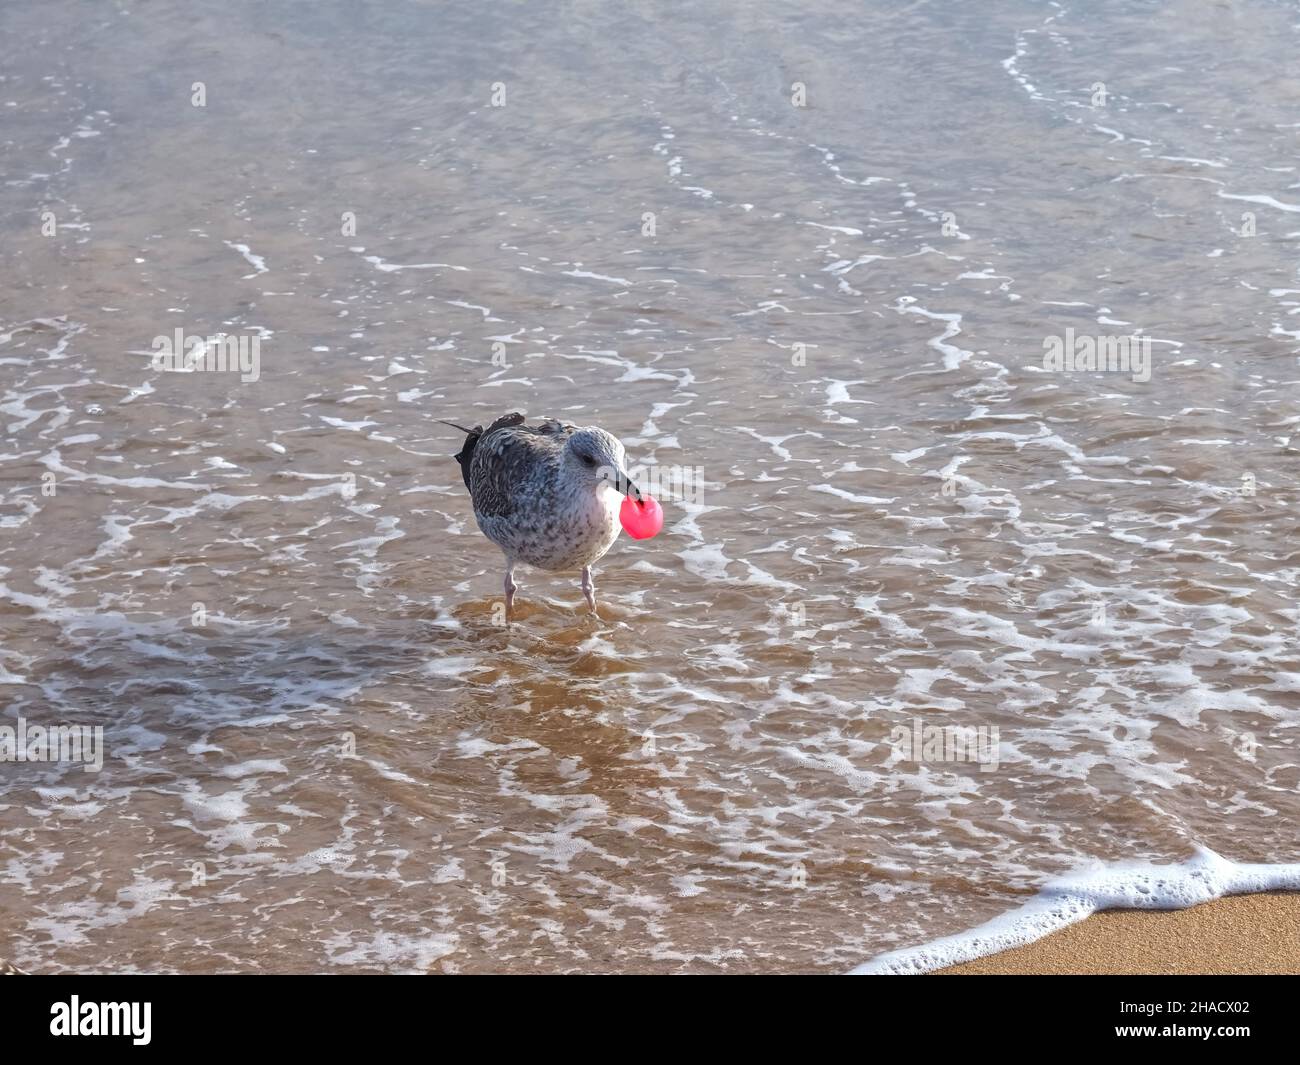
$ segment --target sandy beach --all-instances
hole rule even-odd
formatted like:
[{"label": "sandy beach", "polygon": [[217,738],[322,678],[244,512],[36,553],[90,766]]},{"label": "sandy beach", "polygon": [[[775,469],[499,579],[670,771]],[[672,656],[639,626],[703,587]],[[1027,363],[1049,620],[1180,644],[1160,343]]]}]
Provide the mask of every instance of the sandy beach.
[{"label": "sandy beach", "polygon": [[1109,910],[1029,944],[970,962],[938,970],[938,974],[985,975],[1185,975],[1208,974],[1300,974],[1300,892],[1231,896],[1179,911]]}]

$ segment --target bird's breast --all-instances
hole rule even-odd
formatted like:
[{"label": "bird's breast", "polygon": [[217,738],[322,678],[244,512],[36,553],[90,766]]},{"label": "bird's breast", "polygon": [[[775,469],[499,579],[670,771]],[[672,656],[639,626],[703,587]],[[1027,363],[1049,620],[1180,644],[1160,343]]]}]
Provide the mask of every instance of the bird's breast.
[{"label": "bird's breast", "polygon": [[607,485],[601,485],[595,490],[584,486],[571,491],[559,491],[529,510],[527,519],[517,512],[510,521],[495,521],[480,516],[479,523],[484,532],[511,556],[529,565],[546,570],[574,570],[589,565],[604,555],[618,535],[619,494]]}]

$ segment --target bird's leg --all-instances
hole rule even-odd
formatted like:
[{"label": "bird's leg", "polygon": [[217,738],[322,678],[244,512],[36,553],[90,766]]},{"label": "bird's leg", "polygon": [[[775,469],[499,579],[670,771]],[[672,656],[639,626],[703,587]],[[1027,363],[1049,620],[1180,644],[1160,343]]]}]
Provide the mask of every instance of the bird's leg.
[{"label": "bird's leg", "polygon": [[504,578],[504,586],[506,610],[508,616],[512,609],[514,595],[517,587],[512,577],[513,567],[513,562],[508,562]]},{"label": "bird's leg", "polygon": [[595,588],[591,572],[590,566],[584,566],[582,572],[582,587],[587,603],[592,613],[596,613]]}]

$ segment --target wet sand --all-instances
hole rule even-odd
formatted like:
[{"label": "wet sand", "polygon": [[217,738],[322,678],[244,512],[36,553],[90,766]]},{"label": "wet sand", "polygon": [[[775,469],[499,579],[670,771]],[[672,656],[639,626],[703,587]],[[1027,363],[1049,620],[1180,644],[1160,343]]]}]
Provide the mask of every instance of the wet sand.
[{"label": "wet sand", "polygon": [[945,975],[1117,975],[1300,974],[1300,893],[1289,892],[1227,897],[1179,911],[1114,910],[1102,912],[1028,945],[936,971]]}]

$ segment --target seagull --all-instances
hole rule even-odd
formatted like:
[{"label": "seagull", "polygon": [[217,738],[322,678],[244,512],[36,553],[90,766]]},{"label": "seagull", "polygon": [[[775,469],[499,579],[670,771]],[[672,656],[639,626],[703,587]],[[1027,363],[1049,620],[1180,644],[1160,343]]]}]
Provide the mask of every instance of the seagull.
[{"label": "seagull", "polygon": [[583,592],[592,614],[596,611],[595,588],[590,567],[605,554],[618,536],[620,494],[641,501],[644,495],[625,472],[625,447],[614,435],[599,427],[581,427],[549,419],[536,426],[525,425],[525,414],[514,412],[496,419],[486,429],[441,422],[467,434],[462,450],[456,455],[481,532],[501,548],[505,556],[504,587],[507,613],[511,612],[516,585],[512,574],[518,562],[549,571],[581,570]]}]

